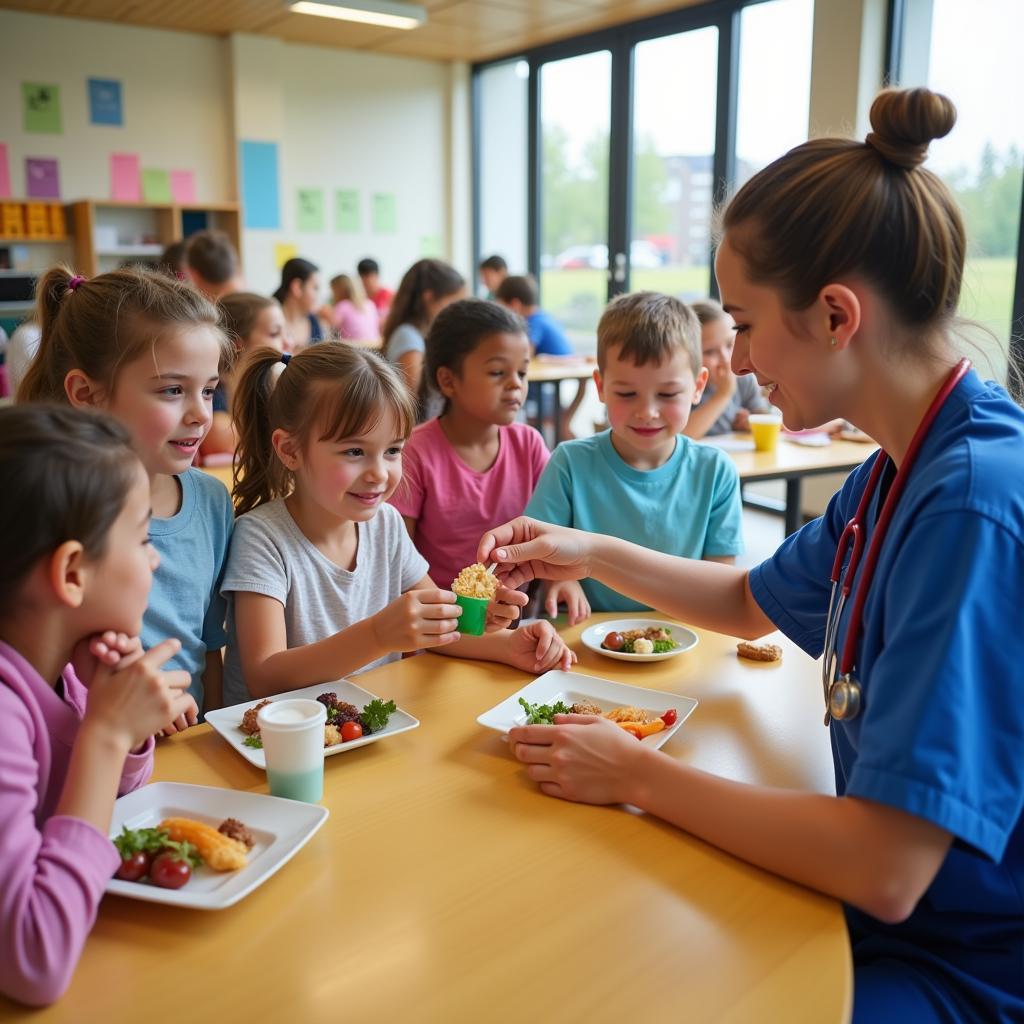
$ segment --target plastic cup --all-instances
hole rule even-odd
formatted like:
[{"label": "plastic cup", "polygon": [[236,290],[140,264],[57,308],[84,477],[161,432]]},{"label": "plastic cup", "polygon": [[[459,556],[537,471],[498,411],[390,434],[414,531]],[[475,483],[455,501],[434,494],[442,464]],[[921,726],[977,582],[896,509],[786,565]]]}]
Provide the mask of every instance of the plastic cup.
[{"label": "plastic cup", "polygon": [[257,718],[265,754],[269,786],[272,795],[312,803],[319,803],[323,797],[325,705],[316,700],[295,698],[272,702],[259,711]]},{"label": "plastic cup", "polygon": [[776,449],[782,426],[781,417],[769,414],[750,414],[748,421],[754,442],[755,450],[762,452],[772,452]]},{"label": "plastic cup", "polygon": [[474,598],[456,594],[456,602],[463,610],[458,620],[457,630],[461,633],[467,635],[479,636],[484,635],[485,631],[489,601],[485,599]]}]

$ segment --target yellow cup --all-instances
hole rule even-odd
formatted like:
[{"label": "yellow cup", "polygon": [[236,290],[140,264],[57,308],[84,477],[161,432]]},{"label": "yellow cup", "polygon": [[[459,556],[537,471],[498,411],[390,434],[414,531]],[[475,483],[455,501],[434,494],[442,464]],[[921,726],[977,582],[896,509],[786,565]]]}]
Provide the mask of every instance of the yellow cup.
[{"label": "yellow cup", "polygon": [[749,426],[754,440],[755,450],[763,452],[771,452],[776,449],[782,425],[781,417],[769,414],[750,414],[749,419]]}]

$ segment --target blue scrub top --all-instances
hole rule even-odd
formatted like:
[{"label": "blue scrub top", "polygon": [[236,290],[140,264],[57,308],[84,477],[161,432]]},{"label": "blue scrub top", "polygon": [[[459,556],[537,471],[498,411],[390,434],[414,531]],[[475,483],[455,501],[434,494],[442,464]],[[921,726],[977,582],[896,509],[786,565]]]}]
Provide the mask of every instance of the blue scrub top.
[{"label": "blue scrub top", "polygon": [[[847,911],[858,974],[855,1017],[866,1020],[867,987],[861,1005],[861,968],[894,960],[913,965],[914,981],[928,991],[925,1003],[943,1020],[1024,1020],[1024,487],[1024,413],[996,383],[983,383],[972,371],[946,400],[923,444],[886,536],[865,606],[863,628],[853,674],[862,687],[862,711],[856,719],[830,725],[837,793],[886,804],[930,821],[953,834],[953,845],[936,877],[910,918],[890,927],[851,907]],[[875,457],[850,476],[823,516],[789,538],[774,556],[751,572],[751,592],[770,619],[813,658],[822,655],[832,565],[840,533],[854,513]],[[880,512],[877,495],[867,511],[868,543]],[[840,624],[839,651],[845,638],[852,598]]]}]

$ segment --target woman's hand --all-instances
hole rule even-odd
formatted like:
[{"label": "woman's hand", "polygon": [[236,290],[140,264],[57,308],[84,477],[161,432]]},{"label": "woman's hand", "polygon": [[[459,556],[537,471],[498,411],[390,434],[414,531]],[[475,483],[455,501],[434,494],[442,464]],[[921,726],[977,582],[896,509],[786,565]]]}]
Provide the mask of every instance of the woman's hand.
[{"label": "woman's hand", "polygon": [[371,618],[374,636],[380,648],[392,652],[409,652],[449,644],[459,639],[458,620],[462,610],[456,603],[455,594],[449,591],[428,588],[408,591]]},{"label": "woman's hand", "polygon": [[522,609],[529,602],[528,594],[500,584],[493,601],[488,606],[486,624],[486,632],[492,632],[509,628],[513,622],[519,618]]},{"label": "woman's hand", "polygon": [[555,715],[555,726],[535,725],[515,727],[507,735],[515,758],[527,765],[527,774],[545,794],[573,801],[594,804],[629,803],[630,775],[637,761],[648,753],[637,739],[609,720],[594,715]]},{"label": "woman's hand", "polygon": [[183,670],[162,671],[160,667],[180,650],[180,641],[169,639],[129,661],[131,654],[112,666],[100,659],[92,677],[83,725],[102,729],[112,738],[126,744],[125,750],[136,749],[151,736],[167,728],[180,717],[195,708],[195,702],[187,692],[191,681],[190,673]]},{"label": "woman's hand", "polygon": [[571,580],[554,581],[549,584],[545,601],[545,613],[552,618],[557,617],[559,605],[564,603],[567,607],[568,625],[573,626],[587,619],[591,614],[591,608],[582,587],[577,581]]},{"label": "woman's hand", "polygon": [[571,580],[586,578],[592,575],[589,565],[594,540],[593,535],[569,528],[556,526],[525,517],[519,517],[485,534],[478,547],[477,558],[484,565],[492,561],[499,563],[498,575],[508,587],[517,587],[532,579]]},{"label": "woman's hand", "polygon": [[552,625],[545,621],[537,621],[506,632],[503,637],[508,645],[506,662],[515,667],[530,672],[538,673],[557,668],[567,671],[577,660],[575,653],[567,646]]}]

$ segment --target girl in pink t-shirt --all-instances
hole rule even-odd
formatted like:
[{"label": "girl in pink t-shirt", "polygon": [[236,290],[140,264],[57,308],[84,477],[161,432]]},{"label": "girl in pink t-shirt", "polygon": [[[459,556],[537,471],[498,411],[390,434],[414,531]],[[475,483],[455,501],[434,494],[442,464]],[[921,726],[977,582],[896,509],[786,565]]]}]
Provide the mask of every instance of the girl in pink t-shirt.
[{"label": "girl in pink t-shirt", "polygon": [[196,722],[197,707],[188,693],[189,672],[159,670],[180,648],[178,640],[165,640],[143,655],[138,637],[158,556],[149,543],[150,495],[148,478],[122,426],[104,415],[53,406],[29,405],[0,409],[0,491],[5,497],[0,525],[0,791],[0,993],[29,1005],[44,1005],[58,998],[68,986],[106,885],[121,862],[108,834],[115,797],[143,785],[151,774],[154,733]]},{"label": "girl in pink t-shirt", "polygon": [[346,340],[368,341],[380,339],[379,311],[374,303],[367,299],[360,286],[349,275],[340,274],[331,279],[333,306],[331,319],[339,338]]},{"label": "girl in pink t-shirt", "polygon": [[403,516],[414,543],[429,564],[429,575],[438,586],[450,586],[460,568],[475,561],[476,539],[494,525],[522,513],[550,456],[536,429],[515,421],[525,398],[530,346],[524,321],[503,306],[476,298],[454,302],[437,315],[426,342],[425,367],[420,390],[421,408],[441,407],[440,415],[416,427],[404,450],[403,481],[391,501]]}]

